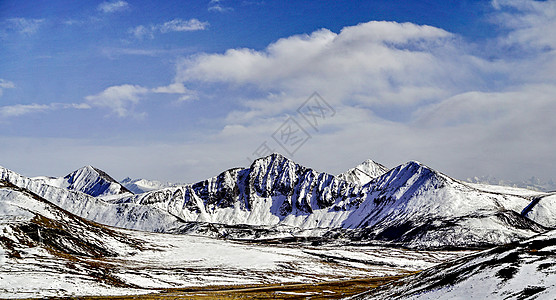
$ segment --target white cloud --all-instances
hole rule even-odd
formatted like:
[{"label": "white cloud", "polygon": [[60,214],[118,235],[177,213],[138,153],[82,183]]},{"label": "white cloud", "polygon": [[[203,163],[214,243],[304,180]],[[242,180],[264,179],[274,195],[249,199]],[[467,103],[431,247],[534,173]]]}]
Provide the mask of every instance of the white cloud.
[{"label": "white cloud", "polygon": [[163,94],[177,94],[182,95],[178,98],[177,103],[183,102],[190,101],[198,99],[198,96],[196,92],[188,89],[183,85],[183,83],[176,82],[167,86],[163,86],[151,89],[152,93]]},{"label": "white cloud", "polygon": [[[91,106],[108,108],[118,115],[120,117],[124,117],[129,116],[131,111],[136,104],[140,101],[141,97],[148,93],[149,89],[136,85],[125,84],[123,85],[109,87],[100,93],[95,95],[86,96],[85,99]],[[138,116],[136,113],[134,116]]]},{"label": "white cloud", "polygon": [[6,89],[10,89],[15,88],[15,86],[13,82],[5,80],[0,78],[0,98],[3,94],[3,90]]},{"label": "white cloud", "polygon": [[155,87],[151,89],[136,85],[127,84],[108,87],[103,91],[95,95],[90,95],[85,97],[86,102],[82,105],[89,107],[98,107],[107,108],[120,117],[127,117],[129,116],[142,118],[146,116],[146,113],[142,112],[143,113],[133,112],[134,108],[142,99],[150,94],[174,94],[181,95],[177,102],[180,102],[188,100],[193,100],[197,98],[196,92],[188,89],[181,83],[173,83],[166,86]]},{"label": "white cloud", "polygon": [[39,19],[19,18],[13,18],[5,20],[5,28],[8,30],[14,31],[19,33],[24,34],[30,35],[36,33],[44,22],[44,19]]},{"label": "white cloud", "polygon": [[98,5],[97,9],[102,12],[105,13],[112,13],[116,12],[123,11],[129,8],[129,4],[125,1],[121,1],[102,2],[102,3]]},{"label": "white cloud", "polygon": [[133,34],[137,39],[142,39],[146,37],[153,38],[154,38],[154,35],[153,30],[146,27],[142,25],[140,25],[136,27],[129,30],[129,32]]},{"label": "white cloud", "polygon": [[496,15],[496,20],[503,26],[511,30],[508,36],[503,37],[509,43],[516,43],[522,46],[545,47],[551,47],[553,50],[556,46],[556,35],[550,34],[556,27],[556,1],[551,0],[547,1],[505,0],[493,1],[493,6],[501,12]]},{"label": "white cloud", "polygon": [[162,33],[171,32],[195,31],[201,30],[205,30],[209,23],[207,22],[202,22],[196,19],[183,20],[181,19],[175,19],[162,24],[157,27]]},{"label": "white cloud", "polygon": [[[393,166],[410,159],[420,160],[451,175],[462,178],[477,175],[488,174],[510,179],[535,175],[547,178],[554,177],[550,166],[555,163],[553,153],[556,143],[552,135],[556,124],[550,113],[556,111],[556,73],[556,54],[551,45],[552,36],[541,32],[553,32],[544,23],[533,21],[539,18],[549,23],[556,12],[554,1],[536,2],[532,6],[542,5],[542,9],[531,9],[521,1],[513,1],[526,6],[513,6],[515,16],[515,20],[524,20],[524,26],[510,27],[511,23],[504,23],[503,27],[512,29],[499,43],[485,47],[493,53],[480,54],[486,57],[495,54],[501,59],[489,60],[475,54],[473,47],[457,36],[439,28],[391,22],[371,22],[345,28],[338,33],[324,29],[308,34],[291,36],[278,40],[262,50],[244,48],[228,50],[222,54],[199,53],[179,61],[176,82],[193,83],[201,89],[210,88],[215,97],[224,97],[236,107],[223,121],[220,134],[212,138],[223,143],[230,158],[249,155],[265,140],[272,142],[270,136],[281,124],[287,115],[295,115],[297,107],[315,90],[338,111],[334,118],[327,120],[295,156],[296,160],[329,172],[339,171],[350,166],[346,161],[354,158],[353,165],[369,157]],[[543,54],[527,58],[499,55],[506,50],[504,43],[512,43],[521,47],[535,46]],[[501,10],[508,3],[500,1]],[[275,142],[272,148],[282,151]]]},{"label": "white cloud", "polygon": [[[436,102],[484,82],[484,78],[502,70],[496,64],[466,54],[460,40],[452,34],[438,28],[407,23],[383,22],[370,22],[344,28],[339,34],[323,29],[309,34],[297,35],[281,39],[269,45],[266,49],[259,51],[244,48],[227,50],[224,54],[201,54],[189,57],[178,63],[177,82],[194,82],[254,86],[263,91],[281,93],[283,100],[267,99],[262,102],[272,103],[272,111],[277,114],[296,109],[299,104],[314,91],[318,91],[336,105],[341,103],[377,107],[392,106],[400,108],[413,106],[421,103]],[[248,107],[248,113],[254,117],[262,115],[252,113],[253,107]],[[267,104],[255,110],[269,110]]]},{"label": "white cloud", "polygon": [[181,32],[206,30],[205,29],[209,26],[208,22],[199,21],[199,20],[194,18],[187,20],[179,19],[175,19],[166,22],[162,24],[150,25],[151,26],[140,25],[130,29],[129,33],[133,34],[137,39],[149,38],[153,39],[156,33]]},{"label": "white cloud", "polygon": [[32,104],[20,104],[4,106],[0,106],[0,117],[5,118],[22,116],[23,115],[60,109],[88,109],[91,107],[87,104],[83,103],[58,103],[40,104],[34,103]]},{"label": "white cloud", "polygon": [[208,7],[208,11],[219,12],[221,13],[233,11],[233,8],[224,6],[221,3],[223,2],[220,0],[211,0],[209,3]]},{"label": "white cloud", "polygon": [[172,83],[171,85],[159,87],[152,89],[153,92],[156,93],[177,94],[184,94],[189,92],[185,86],[181,83]]},{"label": "white cloud", "polygon": [[3,118],[10,117],[14,117],[23,115],[36,112],[40,112],[51,109],[51,105],[33,104],[24,105],[22,104],[16,104],[18,105],[4,106],[0,107],[0,116],[5,117]]}]

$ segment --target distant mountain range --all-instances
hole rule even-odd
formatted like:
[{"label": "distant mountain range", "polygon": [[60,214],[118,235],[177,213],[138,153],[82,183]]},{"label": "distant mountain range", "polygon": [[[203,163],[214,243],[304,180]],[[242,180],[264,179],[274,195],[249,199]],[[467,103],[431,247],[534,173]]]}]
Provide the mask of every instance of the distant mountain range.
[{"label": "distant mountain range", "polygon": [[[165,184],[128,180],[124,181],[128,188],[114,180],[104,172],[89,166],[76,171],[61,179],[45,177],[28,178],[0,167],[0,178],[40,196],[80,216],[106,225],[150,231],[173,232],[207,231],[203,224],[216,224],[221,236],[263,239],[280,237],[303,236],[397,245],[416,248],[479,247],[502,244],[521,240],[546,231],[548,227],[556,227],[553,202],[550,194],[521,189],[472,184],[459,181],[417,162],[411,161],[390,170],[370,160],[337,176],[321,172],[302,166],[279,154],[256,159],[250,167],[230,169],[212,178],[193,184],[169,186]],[[132,185],[153,190],[135,195],[130,192],[135,189]]]},{"label": "distant mountain range", "polygon": [[472,183],[495,185],[514,187],[523,188],[537,191],[550,192],[556,192],[556,183],[552,180],[544,181],[536,177],[531,177],[530,179],[521,181],[514,181],[498,179],[492,176],[482,176],[478,177],[467,178],[466,181]]}]

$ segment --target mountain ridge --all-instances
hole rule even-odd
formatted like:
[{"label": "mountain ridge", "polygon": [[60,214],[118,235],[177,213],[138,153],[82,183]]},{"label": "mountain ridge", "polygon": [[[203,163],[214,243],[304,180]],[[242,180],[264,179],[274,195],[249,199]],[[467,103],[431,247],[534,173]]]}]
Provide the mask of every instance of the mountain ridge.
[{"label": "mountain ridge", "polygon": [[[547,230],[519,214],[532,200],[527,196],[477,189],[415,161],[405,163],[362,185],[339,179],[333,175],[302,166],[282,155],[276,153],[256,160],[247,168],[232,168],[206,180],[191,184],[170,187],[136,195],[122,194],[109,198],[85,196],[81,193],[68,190],[64,192],[18,175],[13,175],[11,180],[42,195],[65,195],[52,200],[80,215],[108,225],[136,229],[170,232],[190,222],[221,224],[226,227],[239,225],[288,228],[294,234],[301,233],[318,236],[326,232],[340,232],[349,239],[371,240],[417,248],[483,246],[511,242],[532,236]],[[1,177],[10,179],[11,173],[3,171]],[[542,214],[536,218],[542,219]]]}]

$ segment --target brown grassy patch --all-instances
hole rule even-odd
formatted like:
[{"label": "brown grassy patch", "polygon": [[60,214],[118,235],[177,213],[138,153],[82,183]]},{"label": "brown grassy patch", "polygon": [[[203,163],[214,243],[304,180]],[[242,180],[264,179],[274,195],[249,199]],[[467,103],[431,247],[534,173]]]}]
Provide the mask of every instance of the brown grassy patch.
[{"label": "brown grassy patch", "polygon": [[83,297],[83,299],[119,299],[123,300],[132,299],[297,299],[301,298],[306,299],[336,299],[354,295],[407,276],[408,275],[398,275],[400,276],[377,277],[325,282],[310,284],[297,283],[291,284],[240,285],[227,286],[198,287],[183,289],[171,289],[159,290],[159,293],[155,294],[120,296]]}]

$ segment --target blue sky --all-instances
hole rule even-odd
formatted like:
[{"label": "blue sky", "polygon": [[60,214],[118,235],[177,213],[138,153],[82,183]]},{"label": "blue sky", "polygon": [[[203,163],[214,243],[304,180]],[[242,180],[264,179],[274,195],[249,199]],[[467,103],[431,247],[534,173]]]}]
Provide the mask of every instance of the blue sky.
[{"label": "blue sky", "polygon": [[[225,1],[54,1],[35,3],[24,1],[0,1],[0,164],[26,175],[62,175],[89,163],[121,179],[126,176],[185,182],[198,181],[231,167],[248,165],[263,144],[319,171],[338,173],[370,158],[392,167],[409,160],[418,160],[459,179],[481,174],[510,179],[554,178],[556,111],[556,1]],[[310,138],[290,155],[272,136],[289,117],[297,121]],[[314,128],[296,110],[316,91],[335,113],[322,118]]]}]

